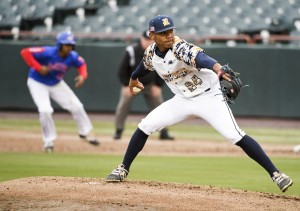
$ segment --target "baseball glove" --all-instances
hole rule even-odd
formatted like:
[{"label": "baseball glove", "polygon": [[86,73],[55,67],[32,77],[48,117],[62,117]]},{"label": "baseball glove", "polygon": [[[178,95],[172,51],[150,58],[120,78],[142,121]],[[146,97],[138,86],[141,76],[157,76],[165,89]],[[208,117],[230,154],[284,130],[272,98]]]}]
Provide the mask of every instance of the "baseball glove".
[{"label": "baseball glove", "polygon": [[[225,65],[221,67],[222,72],[220,76],[220,80],[221,90],[226,101],[230,104],[234,104],[235,101],[239,94],[241,88],[244,87],[239,77],[238,78],[239,73],[234,72],[228,65]],[[228,81],[222,78],[222,75],[225,74],[232,80],[230,81]]]}]

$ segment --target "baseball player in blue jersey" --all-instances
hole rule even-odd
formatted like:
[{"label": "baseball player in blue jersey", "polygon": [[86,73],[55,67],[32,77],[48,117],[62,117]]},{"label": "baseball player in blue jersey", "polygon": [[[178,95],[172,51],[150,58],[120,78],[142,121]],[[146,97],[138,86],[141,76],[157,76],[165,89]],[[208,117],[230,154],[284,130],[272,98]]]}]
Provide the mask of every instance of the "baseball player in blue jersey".
[{"label": "baseball player in blue jersey", "polygon": [[77,124],[78,128],[79,137],[84,140],[93,145],[99,145],[99,142],[95,138],[90,135],[93,127],[91,122],[81,102],[68,85],[64,82],[63,78],[70,67],[74,67],[78,69],[78,75],[75,79],[75,87],[78,88],[82,86],[87,78],[88,75],[85,60],[74,50],[76,42],[72,33],[70,32],[62,32],[57,35],[56,46],[49,46],[25,48],[21,50],[21,55],[30,68],[29,71],[27,84],[32,98],[38,109],[41,126],[45,152],[51,153],[53,150],[53,143],[57,137],[54,121],[52,115],[53,111],[54,111],[51,105],[50,98],[54,100],[59,105],[64,109],[68,110],[72,115]]},{"label": "baseball player in blue jersey", "polygon": [[219,77],[227,81],[231,80],[228,74],[223,74],[223,67],[214,59],[208,56],[201,48],[175,36],[174,31],[175,26],[171,18],[167,16],[161,15],[153,18],[149,23],[150,38],[155,42],[145,50],[144,56],[142,61],[132,74],[129,85],[132,93],[137,95],[143,88],[143,84],[137,79],[145,75],[151,71],[156,71],[166,83],[175,96],[171,99],[165,102],[153,110],[139,123],[137,128],[130,141],[122,163],[108,175],[106,180],[109,182],[118,182],[122,181],[127,177],[131,165],[134,159],[143,148],[149,136],[154,132],[166,127],[180,122],[191,116],[195,116],[204,119],[229,141],[238,146],[251,158],[264,168],[269,174],[272,179],[284,193],[293,182],[287,175],[280,171],[275,166],[258,143],[239,128],[231,111],[221,91]]}]

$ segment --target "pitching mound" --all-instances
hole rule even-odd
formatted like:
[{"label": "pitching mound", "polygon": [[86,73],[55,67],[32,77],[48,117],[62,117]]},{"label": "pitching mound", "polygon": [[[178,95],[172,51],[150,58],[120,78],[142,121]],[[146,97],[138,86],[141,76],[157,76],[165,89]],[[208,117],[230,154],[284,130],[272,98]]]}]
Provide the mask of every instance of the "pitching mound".
[{"label": "pitching mound", "polygon": [[[223,188],[208,186],[201,186],[186,184],[164,183],[149,181],[135,181],[129,180],[122,183],[106,183],[104,179],[92,178],[48,177],[33,177],[1,182],[0,185],[0,210],[116,210],[208,210],[221,211],[228,210],[232,211],[263,210],[277,210],[300,211],[300,197],[296,197]],[[171,142],[164,142],[154,139],[150,139],[143,150],[142,155],[165,155],[188,156],[245,156],[241,149],[226,142],[197,141],[189,140],[178,140]],[[123,155],[130,137],[125,137],[119,141],[114,141],[111,136],[100,136],[101,146],[95,147],[81,141],[74,141],[77,134],[59,133],[59,138],[55,144],[55,153],[78,153],[101,154],[114,154]],[[0,152],[42,152],[41,135],[39,131],[0,130]],[[264,144],[264,148],[269,155],[274,156],[294,157],[299,156],[291,151],[292,145]],[[263,122],[258,120],[257,124]],[[280,127],[288,124],[284,123]]]},{"label": "pitching mound", "polygon": [[110,210],[232,210],[284,210],[295,211],[300,209],[300,198],[296,197],[244,191],[226,188],[222,188],[184,184],[167,183],[140,181],[133,181],[129,180],[122,183],[107,183],[103,179],[81,178],[49,177],[37,177],[33,178],[25,178],[1,183],[0,188],[0,209],[3,210]]}]

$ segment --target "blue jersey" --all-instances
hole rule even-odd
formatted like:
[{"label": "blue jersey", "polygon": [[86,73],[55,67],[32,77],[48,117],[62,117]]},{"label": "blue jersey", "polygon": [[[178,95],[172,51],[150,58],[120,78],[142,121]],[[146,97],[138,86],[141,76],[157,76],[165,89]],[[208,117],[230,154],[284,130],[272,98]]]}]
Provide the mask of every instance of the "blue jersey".
[{"label": "blue jersey", "polygon": [[31,67],[30,68],[29,74],[28,76],[41,83],[52,86],[53,85],[57,84],[58,82],[62,80],[65,74],[71,66],[72,67],[78,68],[81,66],[85,63],[84,59],[78,55],[79,54],[75,51],[71,51],[71,53],[65,58],[60,57],[58,53],[59,49],[55,46],[46,46],[42,47],[34,47],[29,49],[31,53],[38,63],[39,63],[43,66],[47,66],[50,70],[48,74],[47,75],[43,75]]}]

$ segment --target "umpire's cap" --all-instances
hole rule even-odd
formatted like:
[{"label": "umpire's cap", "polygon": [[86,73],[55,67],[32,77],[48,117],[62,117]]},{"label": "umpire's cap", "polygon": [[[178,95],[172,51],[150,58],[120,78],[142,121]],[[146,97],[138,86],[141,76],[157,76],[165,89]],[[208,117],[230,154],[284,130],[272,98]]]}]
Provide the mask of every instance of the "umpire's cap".
[{"label": "umpire's cap", "polygon": [[174,25],[173,21],[169,16],[163,15],[159,15],[150,20],[149,25],[149,31],[151,32],[158,33],[166,31],[172,29],[177,28]]},{"label": "umpire's cap", "polygon": [[59,46],[63,44],[66,44],[75,45],[76,43],[74,36],[70,31],[62,31],[64,32],[60,32],[57,36],[56,40],[57,42],[57,46]]},{"label": "umpire's cap", "polygon": [[149,30],[145,30],[142,34],[142,36],[146,39],[150,39],[149,32],[150,34]]}]

